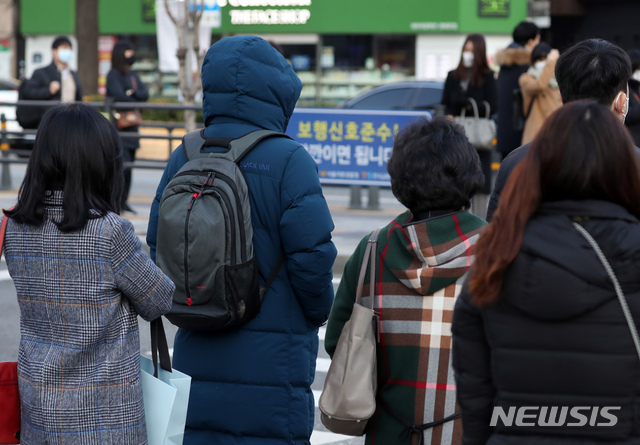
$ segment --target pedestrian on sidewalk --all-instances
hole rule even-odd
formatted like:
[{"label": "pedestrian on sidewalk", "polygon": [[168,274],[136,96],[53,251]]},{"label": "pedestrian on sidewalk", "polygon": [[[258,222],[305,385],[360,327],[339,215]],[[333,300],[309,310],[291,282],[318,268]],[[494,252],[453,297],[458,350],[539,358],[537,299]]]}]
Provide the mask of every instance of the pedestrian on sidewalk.
[{"label": "pedestrian on sidewalk", "polygon": [[[106,84],[106,96],[111,98],[116,102],[146,102],[149,97],[148,89],[137,72],[130,68],[136,62],[135,50],[131,42],[127,40],[116,42],[112,51],[112,68],[107,75]],[[140,146],[139,137],[123,137],[122,142],[124,162],[134,162],[137,150]],[[125,168],[124,174],[125,182],[121,206],[124,213],[135,214],[128,200],[131,186],[132,168]],[[139,121],[132,125],[120,126],[119,131],[127,133],[139,133]],[[132,112],[131,116],[140,116],[140,111],[128,109],[115,111],[121,116],[125,113]]]},{"label": "pedestrian on sidewalk", "polygon": [[541,42],[531,51],[531,65],[528,71],[520,76],[519,83],[522,91],[523,103],[523,112],[526,116],[522,141],[522,145],[531,142],[549,115],[563,105],[554,72],[557,60],[559,56],[558,50],[552,49],[548,44]]},{"label": "pedestrian on sidewalk", "polygon": [[118,215],[123,184],[119,138],[114,127],[95,109],[78,102],[53,108],[46,113],[40,125],[16,206],[3,212],[8,218],[4,247],[7,267],[15,285],[19,304],[21,337],[18,358],[19,389],[21,401],[21,445],[37,445],[52,443],[97,444],[146,444],[147,440],[140,374],[140,348],[137,316],[151,321],[170,310],[174,285],[153,263],[145,253],[131,223]]},{"label": "pedestrian on sidewalk", "polygon": [[497,151],[501,154],[503,159],[512,151],[521,145],[523,131],[514,129],[512,123],[513,91],[519,88],[519,77],[528,70],[531,62],[531,51],[540,41],[540,29],[534,22],[522,21],[514,29],[512,35],[513,41],[508,47],[497,52],[495,56],[495,62],[500,68],[497,79],[498,110],[497,133]]},{"label": "pedestrian on sidewalk", "polygon": [[[608,106],[587,100],[569,103],[552,114],[509,179],[493,221],[479,238],[471,279],[456,302],[453,320],[453,362],[464,429],[464,444],[528,445],[549,444],[604,444],[615,445],[639,443],[640,363],[636,344],[614,283],[614,274],[636,327],[640,322],[640,167],[630,134]],[[515,423],[496,414],[513,412]],[[612,270],[599,258],[596,247],[602,252]],[[585,232],[595,240],[596,246],[586,239]]]},{"label": "pedestrian on sidewalk", "polygon": [[[314,424],[314,403],[311,389],[318,349],[318,327],[326,321],[333,301],[332,266],[337,252],[330,235],[334,225],[319,182],[316,163],[300,143],[281,137],[262,140],[242,158],[239,167],[244,174],[249,192],[254,254],[259,267],[262,287],[282,252],[285,260],[263,301],[259,313],[247,323],[225,332],[208,332],[179,328],[174,341],[174,367],[193,377],[184,440],[185,445],[235,444],[242,445],[308,445]],[[202,66],[204,137],[236,138],[259,129],[285,132],[302,88],[301,82],[285,58],[265,40],[254,36],[235,36],[222,39],[208,50]],[[152,204],[147,240],[154,258],[157,238],[159,204],[166,186],[187,160],[181,147],[172,153]],[[207,258],[202,258],[202,267],[207,267]]]},{"label": "pedestrian on sidewalk", "polygon": [[[58,36],[53,40],[51,48],[52,61],[49,65],[36,69],[30,78],[22,81],[26,84],[20,89],[24,92],[20,99],[27,100],[47,100],[61,102],[82,101],[82,89],[78,73],[70,68],[74,57],[71,40],[65,36]],[[40,121],[48,108],[44,107],[23,106],[18,108],[17,112],[22,113],[27,117],[23,120],[31,123],[24,128],[37,129]]]},{"label": "pedestrian on sidewalk", "polygon": [[[461,444],[462,425],[455,415],[457,408],[450,359],[450,322],[454,304],[462,285],[462,279],[472,263],[476,241],[486,222],[467,211],[472,196],[481,189],[484,179],[478,154],[468,140],[462,127],[451,120],[443,117],[428,121],[422,117],[398,132],[388,164],[392,190],[397,199],[409,209],[382,229],[378,237],[374,310],[380,315],[380,339],[377,348],[378,386],[378,409],[367,425],[365,444],[413,444],[415,435],[422,434],[417,443],[440,444]],[[346,264],[327,326],[324,346],[331,357],[334,353],[343,327],[350,318],[355,299],[359,273],[369,237],[367,234]],[[370,307],[368,276],[364,280],[362,305]],[[444,419],[448,421],[433,428],[425,428],[425,424]]]},{"label": "pedestrian on sidewalk", "polygon": [[[474,99],[477,104],[479,115],[483,117],[498,112],[498,98],[494,73],[489,67],[486,55],[486,45],[484,37],[480,34],[471,34],[465,39],[458,67],[454,70],[449,72],[445,84],[441,102],[445,105],[447,114],[457,116],[465,109],[467,115],[473,116],[474,111],[468,99]],[[491,192],[492,168],[491,169],[493,151],[482,150],[478,152],[481,162],[485,183],[473,203],[472,212],[484,219],[486,212],[486,204],[488,196]]]},{"label": "pedestrian on sidewalk", "polygon": [[[631,62],[626,52],[617,46],[607,41],[600,39],[588,39],[578,43],[561,54],[556,63],[555,74],[563,104],[582,99],[593,99],[610,108],[620,121],[624,123],[629,107],[629,94],[628,83],[632,75]],[[495,182],[494,189],[490,197],[487,212],[487,220],[491,221],[500,199],[501,194],[509,176],[517,164],[524,159],[529,148],[529,144],[525,144],[511,152],[502,162]]]}]

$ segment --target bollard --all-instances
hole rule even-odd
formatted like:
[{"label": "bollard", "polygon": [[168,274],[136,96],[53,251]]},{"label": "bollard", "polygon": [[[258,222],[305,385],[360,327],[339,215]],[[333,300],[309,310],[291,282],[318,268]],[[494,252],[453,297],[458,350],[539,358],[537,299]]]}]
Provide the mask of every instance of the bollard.
[{"label": "bollard", "polygon": [[361,196],[361,186],[356,185],[352,185],[351,187],[350,185],[350,200],[349,209],[361,209],[362,207]]},{"label": "bollard", "polygon": [[381,210],[380,205],[380,187],[376,186],[371,186],[367,188],[369,192],[368,197],[369,197],[368,201],[367,210]]},{"label": "bollard", "polygon": [[[9,145],[6,131],[7,127],[5,114],[0,114],[0,130],[2,130],[0,137],[0,149],[2,158],[6,159],[8,156]],[[3,162],[1,172],[2,170],[2,177],[0,185],[0,190],[11,190],[11,179],[10,164],[7,162]]]}]

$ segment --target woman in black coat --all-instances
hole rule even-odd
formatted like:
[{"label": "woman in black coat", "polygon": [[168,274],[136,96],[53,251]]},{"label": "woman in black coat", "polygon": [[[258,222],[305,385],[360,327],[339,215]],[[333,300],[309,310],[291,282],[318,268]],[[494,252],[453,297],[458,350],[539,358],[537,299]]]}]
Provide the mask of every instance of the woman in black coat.
[{"label": "woman in black coat", "polygon": [[593,101],[576,101],[563,106],[549,117],[532,143],[527,155],[511,175],[490,226],[479,238],[471,277],[456,303],[452,324],[453,344],[453,365],[463,421],[463,444],[640,444],[640,359],[613,283],[599,256],[579,230],[583,229],[595,239],[618,279],[636,325],[640,325],[640,170],[632,139],[610,109]]},{"label": "woman in black coat", "polygon": [[[449,72],[445,83],[441,102],[445,107],[446,114],[454,116],[460,115],[464,108],[467,115],[473,115],[473,110],[468,98],[474,99],[477,103],[480,116],[491,115],[497,113],[497,95],[496,84],[493,71],[488,66],[486,55],[486,46],[484,37],[479,34],[470,34],[465,41],[458,67],[454,70]],[[491,151],[479,151],[485,182],[481,194],[491,194]]]},{"label": "woman in black coat", "polygon": [[[131,66],[136,61],[135,52],[132,44],[128,41],[119,41],[114,46],[112,53],[112,68],[107,76],[106,87],[106,95],[111,98],[116,102],[143,102],[147,101],[149,96],[147,88],[136,71],[131,71]],[[134,138],[122,137],[124,162],[134,162],[136,150],[139,148],[139,138]],[[125,169],[125,191],[122,202],[122,208],[123,212],[135,213],[128,203],[128,198],[131,185],[131,168]],[[138,125],[133,125],[125,128],[120,128],[120,132],[129,132],[136,133],[140,130]],[[133,110],[130,109],[126,110],[119,110],[119,113]]]}]

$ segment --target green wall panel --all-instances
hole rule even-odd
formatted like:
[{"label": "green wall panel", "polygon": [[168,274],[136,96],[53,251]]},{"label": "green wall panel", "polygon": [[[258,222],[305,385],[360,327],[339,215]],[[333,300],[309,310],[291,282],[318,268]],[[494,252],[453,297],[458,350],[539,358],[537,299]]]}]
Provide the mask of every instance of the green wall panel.
[{"label": "green wall panel", "polygon": [[[147,22],[143,20],[143,0],[99,0],[99,30],[101,34],[156,34],[156,29],[155,22]],[[149,2],[145,2],[145,7],[148,3]]]},{"label": "green wall panel", "polygon": [[21,0],[20,5],[20,20],[21,32],[24,34],[74,34],[76,17],[75,12],[75,0]]},{"label": "green wall panel", "polygon": [[[212,14],[219,14],[219,27],[213,29],[213,33],[291,33],[354,34],[469,33],[473,32],[492,33],[510,33],[515,25],[526,18],[528,0],[218,0],[218,5]],[[156,28],[153,19],[153,0],[99,0],[99,33],[104,34],[155,34]],[[26,34],[72,34],[75,30],[75,0],[21,0],[21,20],[22,32]],[[283,3],[292,6],[250,6]]]}]

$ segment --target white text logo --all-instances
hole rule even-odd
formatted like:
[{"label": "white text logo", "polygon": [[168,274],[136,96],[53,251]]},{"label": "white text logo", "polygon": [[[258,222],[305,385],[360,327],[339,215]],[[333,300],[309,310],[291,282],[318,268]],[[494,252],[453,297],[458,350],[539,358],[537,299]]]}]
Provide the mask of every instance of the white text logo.
[{"label": "white text logo", "polygon": [[556,427],[560,426],[579,427],[587,425],[594,426],[613,426],[617,424],[618,420],[617,416],[609,412],[622,409],[614,406],[597,407],[583,406],[570,407],[525,406],[517,408],[510,406],[507,412],[503,407],[495,406],[491,417],[490,426],[495,427],[499,420],[502,425],[509,427],[514,426],[524,427],[529,426]]}]

